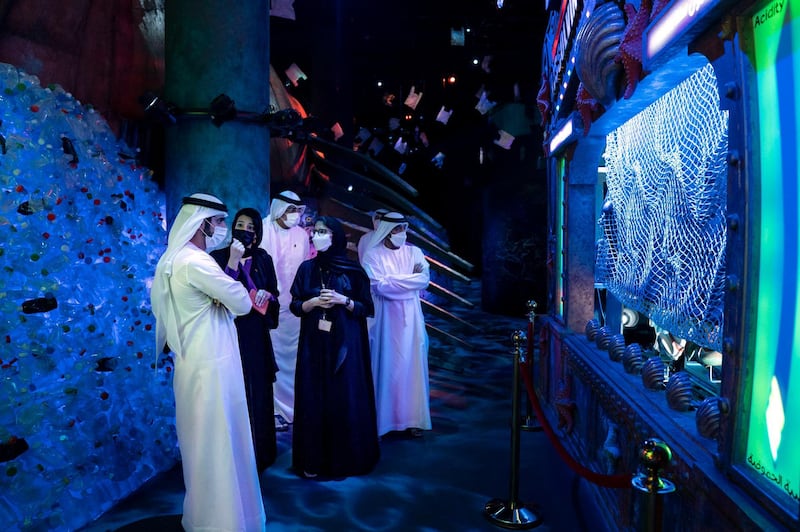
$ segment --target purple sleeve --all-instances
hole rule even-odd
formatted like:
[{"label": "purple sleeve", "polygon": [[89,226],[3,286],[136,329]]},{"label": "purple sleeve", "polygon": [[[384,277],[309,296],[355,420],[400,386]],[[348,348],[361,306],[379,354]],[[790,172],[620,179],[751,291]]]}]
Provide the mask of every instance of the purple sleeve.
[{"label": "purple sleeve", "polygon": [[238,280],[239,276],[239,269],[238,267],[235,271],[226,265],[224,269],[224,272],[231,278],[235,280]]}]

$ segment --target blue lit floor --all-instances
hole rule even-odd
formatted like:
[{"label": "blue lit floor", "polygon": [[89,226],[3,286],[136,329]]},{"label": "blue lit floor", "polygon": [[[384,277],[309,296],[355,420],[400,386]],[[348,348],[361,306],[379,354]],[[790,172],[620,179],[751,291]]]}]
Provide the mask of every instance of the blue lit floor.
[{"label": "blue lit floor", "polygon": [[[437,321],[435,325],[470,341],[474,348],[468,349],[431,337],[430,370],[433,429],[419,439],[386,436],[381,443],[381,460],[374,471],[367,476],[322,482],[298,478],[291,470],[291,432],[278,433],[279,458],[261,477],[269,530],[314,531],[476,531],[503,530],[497,524],[488,522],[483,510],[486,503],[495,498],[510,500],[511,389],[513,364],[511,332],[527,329],[527,319],[489,315],[473,309],[456,312],[477,327],[475,331]],[[542,431],[521,431],[520,440],[519,486],[517,501],[543,519],[537,530],[569,531],[600,530],[594,501],[587,496],[586,481],[578,478],[559,458]],[[84,532],[182,530],[179,523],[183,493],[182,477],[179,466],[159,476],[85,528]],[[480,290],[472,284],[466,290]]]}]

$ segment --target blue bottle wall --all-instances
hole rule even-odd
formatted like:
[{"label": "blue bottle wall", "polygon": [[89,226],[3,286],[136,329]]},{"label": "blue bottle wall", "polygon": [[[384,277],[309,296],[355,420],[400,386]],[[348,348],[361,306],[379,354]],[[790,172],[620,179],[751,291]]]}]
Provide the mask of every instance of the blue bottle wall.
[{"label": "blue bottle wall", "polygon": [[153,476],[177,463],[170,359],[163,354],[156,363],[152,317],[149,304],[149,283],[167,240],[163,215],[164,198],[147,169],[136,165],[134,152],[116,139],[104,118],[57,86],[42,88],[37,78],[0,63],[0,242],[0,317],[2,324],[0,359],[0,524],[4,530],[42,530],[75,529],[87,523]]}]

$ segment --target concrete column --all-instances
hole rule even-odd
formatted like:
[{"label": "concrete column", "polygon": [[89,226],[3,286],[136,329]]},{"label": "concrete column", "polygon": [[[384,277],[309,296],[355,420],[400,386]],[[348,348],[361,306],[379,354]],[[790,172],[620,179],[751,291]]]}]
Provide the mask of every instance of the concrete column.
[{"label": "concrete column", "polygon": [[[234,100],[237,110],[260,113],[269,108],[269,2],[265,0],[234,2],[223,0],[169,0],[165,6],[165,99],[183,109],[207,109],[217,95],[224,93]],[[217,128],[209,118],[179,120],[177,124],[167,128],[165,142],[165,184],[167,200],[167,215],[170,223],[180,207],[181,197],[196,192],[204,192],[216,195],[228,205],[232,215],[241,207],[255,207],[265,216],[268,210],[270,186],[269,157],[269,133],[266,126],[230,120]]]},{"label": "concrete column", "polygon": [[566,216],[566,231],[565,246],[567,253],[564,263],[564,272],[566,280],[565,322],[572,331],[583,332],[587,321],[594,317],[594,312],[596,224],[598,216],[597,207],[597,171],[605,144],[605,138],[596,136],[582,139],[568,164],[567,176],[567,196],[569,200]]}]

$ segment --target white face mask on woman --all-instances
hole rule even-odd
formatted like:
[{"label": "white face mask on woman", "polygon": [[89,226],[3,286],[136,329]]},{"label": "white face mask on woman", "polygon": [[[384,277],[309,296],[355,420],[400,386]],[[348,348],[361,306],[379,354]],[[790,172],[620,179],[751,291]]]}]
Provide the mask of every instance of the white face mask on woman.
[{"label": "white face mask on woman", "polygon": [[332,235],[329,233],[325,234],[321,234],[315,233],[312,237],[312,241],[314,246],[317,251],[322,252],[326,251],[330,247],[332,243]]},{"label": "white face mask on woman", "polygon": [[203,229],[203,233],[205,237],[206,250],[211,250],[217,247],[224,242],[227,235],[227,228],[224,224],[220,226],[215,226],[212,235],[208,236]]},{"label": "white face mask on woman", "polygon": [[406,242],[406,233],[404,230],[403,232],[391,234],[390,239],[393,245],[397,248],[402,247]]}]

